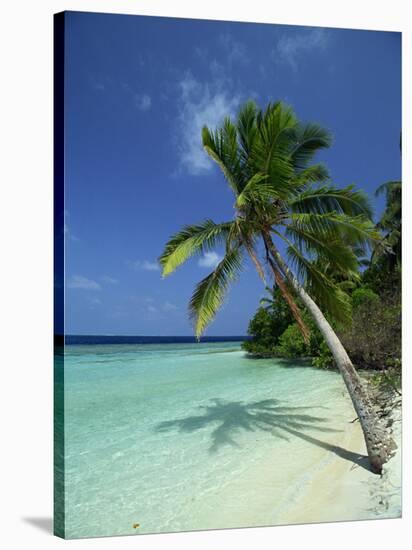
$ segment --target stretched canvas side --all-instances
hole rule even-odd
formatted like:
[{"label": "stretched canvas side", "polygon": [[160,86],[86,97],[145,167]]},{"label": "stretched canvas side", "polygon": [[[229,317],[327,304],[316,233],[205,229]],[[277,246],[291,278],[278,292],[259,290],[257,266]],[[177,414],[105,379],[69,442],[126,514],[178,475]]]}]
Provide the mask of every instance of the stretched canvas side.
[{"label": "stretched canvas side", "polygon": [[65,23],[65,13],[59,13],[54,16],[54,173],[54,535],[65,538],[65,486],[64,481],[65,475],[64,452],[64,233],[65,229],[64,220],[64,81],[65,65],[64,61]]}]

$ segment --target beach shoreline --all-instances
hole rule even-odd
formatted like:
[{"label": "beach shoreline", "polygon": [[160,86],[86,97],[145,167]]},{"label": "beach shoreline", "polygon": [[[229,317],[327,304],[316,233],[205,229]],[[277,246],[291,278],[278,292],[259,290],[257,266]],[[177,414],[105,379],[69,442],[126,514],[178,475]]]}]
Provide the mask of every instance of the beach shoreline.
[{"label": "beach shoreline", "polygon": [[[400,409],[386,399],[385,422],[391,424],[399,448],[380,478],[366,469],[367,460],[362,431],[342,379],[338,372],[263,360],[257,364],[244,358],[242,350],[232,351],[232,343],[208,345],[204,348],[180,343],[173,349],[160,346],[125,346],[122,352],[111,347],[75,346],[70,349],[65,362],[67,406],[75,413],[66,425],[67,453],[67,491],[73,504],[66,509],[67,538],[113,534],[140,534],[230,528],[238,528],[396,517],[400,514]],[[129,418],[136,418],[134,430],[130,432]],[[138,533],[132,528],[135,523],[141,524]]]},{"label": "beach shoreline", "polygon": [[[316,475],[312,478],[298,506],[292,509],[280,518],[282,524],[291,524],[346,521],[397,518],[401,517],[401,459],[402,451],[401,444],[402,436],[401,422],[402,416],[401,401],[393,396],[382,410],[392,430],[392,435],[396,443],[397,448],[390,460],[384,465],[382,475],[378,476],[367,470],[367,460],[362,460],[360,464],[352,463],[335,454],[330,462]],[[342,444],[346,450],[363,457],[367,454],[363,434],[359,422],[354,422],[349,425]]]},{"label": "beach shoreline", "polygon": [[[272,492],[268,491],[268,487],[277,485],[278,474],[274,468],[276,456],[268,456],[261,464],[255,464],[246,479],[237,481],[236,486],[226,488],[227,498],[218,515],[211,515],[209,519],[210,525],[202,528],[220,529],[225,525],[230,528],[247,527],[280,526],[285,525],[400,518],[402,514],[401,487],[401,441],[402,421],[401,400],[395,396],[386,395],[387,401],[381,399],[378,408],[391,429],[397,448],[390,460],[384,465],[382,476],[370,472],[363,433],[359,422],[352,419],[346,418],[346,427],[343,433],[322,435],[325,450],[308,471],[302,471],[287,490],[277,496],[282,498],[276,502],[276,491]],[[248,514],[243,510],[237,510],[236,518],[233,522],[233,494],[247,493],[252,485],[260,496],[251,504]],[[318,445],[322,442],[315,437],[305,435],[309,445]]]}]

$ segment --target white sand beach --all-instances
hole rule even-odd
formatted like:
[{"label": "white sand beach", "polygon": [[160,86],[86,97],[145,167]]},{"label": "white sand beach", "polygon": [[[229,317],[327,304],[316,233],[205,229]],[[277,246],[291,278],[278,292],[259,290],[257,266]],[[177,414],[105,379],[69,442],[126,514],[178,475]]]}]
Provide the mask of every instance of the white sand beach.
[{"label": "white sand beach", "polygon": [[[297,465],[303,461],[303,457],[290,455],[287,462],[279,463],[279,452],[266,456],[263,461],[254,464],[240,477],[221,489],[218,500],[223,504],[218,510],[205,509],[198,505],[195,515],[204,529],[206,519],[212,528],[295,524],[399,518],[402,512],[401,489],[401,407],[399,402],[386,418],[392,423],[393,436],[398,448],[390,461],[384,467],[381,477],[369,471],[364,438],[359,422],[347,421],[345,432],[304,435],[306,446],[301,448],[313,462],[309,463],[299,475],[296,471]],[[351,404],[345,412],[351,414]],[[331,448],[322,448],[321,443]]]},{"label": "white sand beach", "polygon": [[[354,464],[335,455],[331,459],[327,466],[312,478],[298,505],[292,509],[282,517],[282,523],[297,523],[326,522],[401,517],[401,409],[398,405],[393,411],[391,415],[393,422],[393,436],[398,447],[395,454],[384,467],[382,476],[378,476],[370,472],[362,466]],[[354,422],[350,427],[343,443],[345,449],[364,456],[366,452],[362,431],[358,422]]]}]

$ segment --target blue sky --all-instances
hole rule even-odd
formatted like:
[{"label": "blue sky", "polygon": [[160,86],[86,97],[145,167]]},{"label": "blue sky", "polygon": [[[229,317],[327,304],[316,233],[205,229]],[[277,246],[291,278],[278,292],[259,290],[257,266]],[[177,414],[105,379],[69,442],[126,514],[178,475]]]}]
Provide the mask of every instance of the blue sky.
[{"label": "blue sky", "polygon": [[[195,258],[163,281],[156,262],[168,237],[183,225],[211,218],[219,222],[231,218],[233,199],[222,176],[200,148],[200,129],[204,123],[214,128],[225,115],[235,115],[240,104],[251,97],[263,107],[269,101],[282,100],[292,105],[301,120],[320,122],[334,134],[334,145],[318,158],[326,162],[337,186],[355,183],[372,195],[379,183],[400,177],[399,135],[401,127],[401,39],[399,33],[331,29],[81,13],[70,13],[66,17],[66,180],[65,203],[66,281],[66,333],[78,334],[192,335],[186,307],[195,283],[208,274],[217,257]],[[247,324],[263,293],[262,283],[251,266],[247,265],[242,277],[235,285],[207,335],[245,335]],[[382,199],[374,200],[377,216],[383,207]]]}]

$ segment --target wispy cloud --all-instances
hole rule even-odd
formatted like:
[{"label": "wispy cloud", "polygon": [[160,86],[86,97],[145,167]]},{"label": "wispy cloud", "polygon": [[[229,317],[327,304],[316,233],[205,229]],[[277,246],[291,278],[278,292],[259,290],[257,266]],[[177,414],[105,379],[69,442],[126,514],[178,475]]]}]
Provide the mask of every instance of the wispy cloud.
[{"label": "wispy cloud", "polygon": [[118,284],[118,280],[112,277],[105,275],[101,277],[101,281],[105,283],[114,285]]},{"label": "wispy cloud", "polygon": [[318,28],[311,29],[299,29],[292,34],[290,30],[287,34],[283,34],[278,40],[276,46],[272,51],[272,56],[276,63],[288,64],[294,71],[298,70],[300,60],[305,53],[324,50],[328,44],[329,35],[326,29]]},{"label": "wispy cloud", "polygon": [[90,305],[90,309],[95,309],[96,306],[98,306],[102,305],[102,301],[97,297],[90,297],[88,300],[88,301]]},{"label": "wispy cloud", "polygon": [[156,271],[160,271],[160,267],[158,263],[154,261],[146,260],[135,260],[137,261],[127,262],[127,263],[132,266],[135,270]]},{"label": "wispy cloud", "polygon": [[133,104],[136,109],[142,112],[145,112],[151,109],[152,103],[152,98],[146,90],[143,90],[139,87],[135,86],[135,84],[127,81],[123,81],[116,84],[117,95],[122,101],[124,100],[123,95]]},{"label": "wispy cloud", "polygon": [[63,228],[64,234],[66,239],[73,241],[79,241],[78,237],[74,235],[68,222],[69,214],[68,210],[64,209],[64,223]]},{"label": "wispy cloud", "polygon": [[67,281],[67,287],[73,289],[93,290],[94,291],[101,290],[101,285],[97,282],[93,280],[87,278],[81,275],[74,275]]},{"label": "wispy cloud", "polygon": [[157,320],[164,319],[170,314],[179,309],[176,305],[169,301],[161,302],[155,302],[151,297],[144,299],[144,303],[141,308],[142,313],[144,314],[146,319],[151,320]]},{"label": "wispy cloud", "polygon": [[198,264],[200,267],[207,268],[215,268],[222,259],[222,256],[218,255],[216,252],[212,251],[210,252],[205,252],[203,256],[198,260]]},{"label": "wispy cloud", "polygon": [[[109,91],[113,97],[114,95],[119,101],[124,102],[125,98],[140,111],[144,112],[150,110],[152,103],[152,98],[146,90],[142,90],[139,86],[135,86],[134,82],[123,81],[119,81],[108,76],[90,74],[89,77],[92,89],[102,94]],[[139,56],[137,62],[138,66],[142,67],[145,65],[145,61],[142,56]]]},{"label": "wispy cloud", "polygon": [[160,268],[157,262],[149,261],[150,260],[145,260],[141,263],[141,267],[143,270],[150,271],[159,271],[160,269]]},{"label": "wispy cloud", "polygon": [[201,138],[201,130],[204,125],[214,128],[222,122],[225,116],[234,116],[240,101],[239,95],[231,93],[224,89],[220,80],[216,79],[212,82],[204,84],[194,78],[191,73],[187,73],[179,82],[179,118],[178,122],[179,130],[178,140],[179,146],[179,158],[181,167],[193,175],[205,174],[212,169],[212,163],[202,147]]},{"label": "wispy cloud", "polygon": [[234,68],[250,63],[250,56],[245,44],[235,38],[231,32],[217,34],[211,41],[213,46],[197,46],[193,52],[196,59],[194,67],[203,66],[199,71],[203,78],[196,77],[192,72],[188,71],[178,79],[177,85],[178,93],[178,117],[177,124],[178,130],[175,136],[179,157],[179,170],[183,170],[191,175],[205,175],[211,172],[214,164],[202,147],[201,132],[203,125],[213,129],[221,125],[226,116],[234,117],[241,102],[251,95],[244,87],[244,81],[235,81],[238,72]]},{"label": "wispy cloud", "polygon": [[107,80],[99,76],[91,73],[90,75],[89,73],[89,79],[92,89],[98,92],[103,92],[106,88],[106,86],[104,80]]},{"label": "wispy cloud", "polygon": [[151,108],[152,102],[151,98],[148,94],[144,93],[142,94],[135,94],[135,104],[137,108],[141,111],[147,111]]},{"label": "wispy cloud", "polygon": [[246,45],[238,40],[237,41],[231,33],[227,32],[218,35],[213,41],[213,45],[212,49],[204,46],[197,46],[193,51],[197,59],[204,63],[208,63],[212,71],[217,67],[221,68],[227,73],[231,71],[234,65],[244,65],[250,63],[250,57]]},{"label": "wispy cloud", "polygon": [[219,36],[218,41],[221,46],[224,53],[225,61],[231,65],[235,63],[249,63],[249,58],[246,46],[242,43],[234,38],[232,34],[228,33],[224,33]]},{"label": "wispy cloud", "polygon": [[169,312],[177,310],[178,308],[176,305],[168,301],[165,301],[162,306],[162,310],[165,312]]}]

